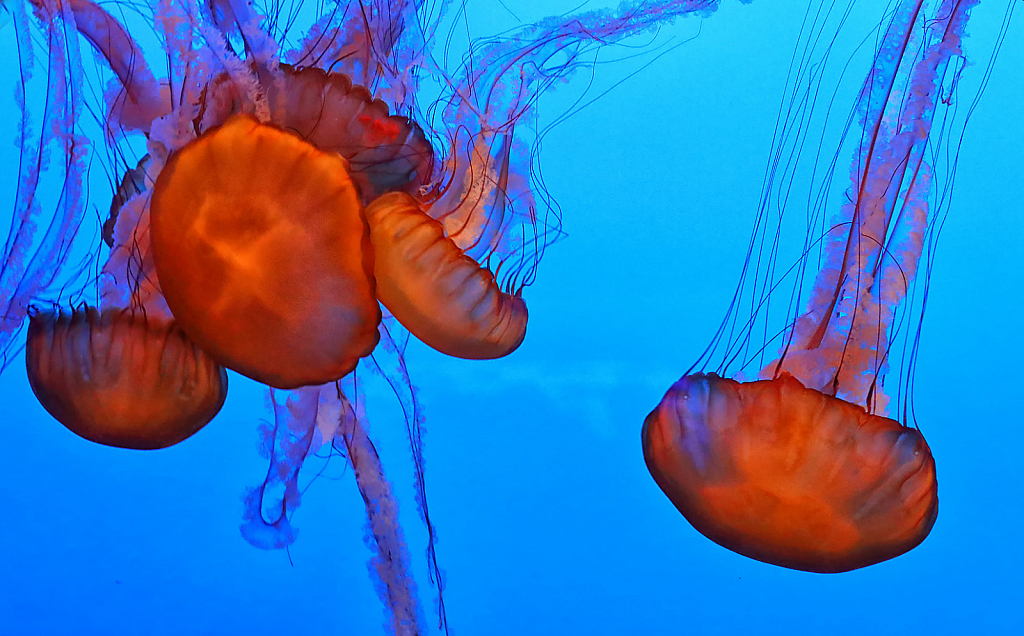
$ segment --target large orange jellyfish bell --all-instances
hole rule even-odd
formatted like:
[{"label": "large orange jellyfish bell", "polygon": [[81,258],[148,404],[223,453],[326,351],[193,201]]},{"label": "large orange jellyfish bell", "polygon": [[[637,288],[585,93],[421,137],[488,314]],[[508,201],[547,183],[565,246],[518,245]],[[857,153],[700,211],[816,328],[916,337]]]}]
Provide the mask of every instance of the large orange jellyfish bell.
[{"label": "large orange jellyfish bell", "polygon": [[376,346],[381,313],[375,296],[370,239],[357,192],[340,155],[322,152],[298,137],[241,114],[189,144],[169,160],[156,182],[151,207],[151,241],[157,275],[168,306],[185,333],[223,365],[271,386],[286,389],[329,382],[345,376]]},{"label": "large orange jellyfish bell", "polygon": [[66,314],[55,312],[38,312],[31,317],[26,348],[26,360],[29,382],[38,400],[53,417],[79,436],[105,445],[136,449],[159,449],[178,443],[198,431],[218,413],[226,397],[227,381],[226,371],[189,340],[174,322],[146,317],[128,310],[113,309],[99,312],[92,307]]},{"label": "large orange jellyfish bell", "polygon": [[524,339],[528,317],[526,305],[520,297],[502,292],[492,273],[463,252],[445,233],[443,224],[427,215],[416,200],[407,194],[396,191],[380,197],[367,207],[366,212],[375,253],[375,270],[378,298],[413,335],[440,352],[463,358],[486,359],[501,357],[515,350]]},{"label": "large orange jellyfish bell", "polygon": [[851,570],[889,559],[914,548],[927,536],[936,519],[938,503],[934,460],[920,432],[887,418],[867,413],[863,408],[807,388],[789,374],[770,380],[742,383],[699,372],[679,379],[645,421],[642,434],[644,455],[653,478],[694,528],[720,545],[751,558],[795,569],[827,573]]}]

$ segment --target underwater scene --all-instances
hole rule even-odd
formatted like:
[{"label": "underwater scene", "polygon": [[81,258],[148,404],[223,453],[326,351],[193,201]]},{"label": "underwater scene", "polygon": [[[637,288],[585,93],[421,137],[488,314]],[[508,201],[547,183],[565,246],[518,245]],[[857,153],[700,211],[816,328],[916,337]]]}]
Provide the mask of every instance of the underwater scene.
[{"label": "underwater scene", "polygon": [[1022,634],[1021,467],[1017,377],[1024,250],[1023,34],[1018,0],[591,0],[0,0],[0,197],[7,234],[0,262],[0,387],[6,404],[3,542],[9,547],[0,574],[0,636],[226,634],[562,635],[567,634]]}]

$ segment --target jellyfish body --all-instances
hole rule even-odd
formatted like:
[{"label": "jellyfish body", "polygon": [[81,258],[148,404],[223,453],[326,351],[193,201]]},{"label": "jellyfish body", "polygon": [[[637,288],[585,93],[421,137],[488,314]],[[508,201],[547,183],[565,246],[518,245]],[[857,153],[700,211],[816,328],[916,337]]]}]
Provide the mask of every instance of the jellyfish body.
[{"label": "jellyfish body", "polygon": [[[905,0],[894,10],[855,105],[861,122],[845,203],[828,225],[810,213],[801,258],[792,269],[776,264],[776,252],[749,259],[739,290],[710,353],[724,345],[724,367],[737,359],[758,360],[770,344],[764,333],[779,333],[778,357],[761,367],[758,381],[740,383],[701,373],[683,376],[646,420],[642,435],[645,457],[656,482],[694,527],[718,543],[741,554],[781,566],[818,572],[838,572],[862,567],[897,556],[920,544],[936,520],[938,503],[935,467],[928,444],[917,430],[882,416],[891,406],[884,388],[893,339],[901,326],[893,317],[908,297],[926,242],[931,246],[938,231],[931,208],[933,144],[940,146],[949,124],[932,139],[931,126],[941,96],[955,91],[958,73],[943,72],[957,55],[972,3],[942,0],[929,7],[919,0]],[[782,326],[770,324],[771,292],[781,284],[774,272],[796,272],[793,298],[800,298],[809,263],[819,266],[803,314],[787,316]],[[912,371],[916,344],[909,340],[914,331],[903,329],[908,338],[904,355]],[[771,183],[756,227],[768,226],[765,209],[773,207]],[[906,423],[909,382],[901,377],[900,388]],[[735,319],[737,306],[750,306],[752,315]],[[750,245],[773,244],[756,231]]]},{"label": "jellyfish body", "polygon": [[792,376],[746,383],[698,373],[679,380],[645,421],[642,434],[645,460],[656,482],[684,516],[698,531],[721,545],[746,556],[782,566],[816,572],[842,572],[896,557],[918,545],[927,536],[936,518],[938,503],[934,461],[921,433],[890,419],[867,413],[863,408],[804,387]]},{"label": "jellyfish body", "polygon": [[201,347],[225,366],[273,387],[286,388],[325,383],[345,376],[377,345],[380,311],[375,297],[370,240],[357,193],[342,158],[321,151],[290,134],[242,114],[175,154],[161,172],[151,202],[151,241],[158,279],[167,303],[183,330]]},{"label": "jellyfish body", "polygon": [[440,352],[461,358],[484,359],[504,356],[517,348],[525,336],[527,320],[527,307],[520,297],[504,293],[498,286],[492,273],[463,252],[445,233],[442,223],[427,215],[413,197],[401,193],[393,193],[379,198],[365,210],[374,249],[374,270],[377,282],[377,294],[382,303],[413,335]]},{"label": "jellyfish body", "polygon": [[100,444],[133,449],[157,449],[173,445],[189,437],[206,425],[219,411],[226,397],[227,377],[224,368],[217,364],[188,338],[175,323],[146,317],[133,311],[108,310],[101,313],[93,307],[66,313],[48,311],[35,313],[31,318],[26,348],[26,362],[29,382],[38,400],[52,416],[77,435]]}]

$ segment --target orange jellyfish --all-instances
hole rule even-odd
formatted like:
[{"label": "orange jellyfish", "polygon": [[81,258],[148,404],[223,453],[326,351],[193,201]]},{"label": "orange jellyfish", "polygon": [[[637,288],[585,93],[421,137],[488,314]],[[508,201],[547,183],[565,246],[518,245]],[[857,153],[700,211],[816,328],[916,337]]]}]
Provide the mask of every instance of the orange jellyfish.
[{"label": "orange jellyfish", "polygon": [[443,353],[461,358],[486,359],[504,356],[515,350],[525,337],[528,314],[525,303],[519,294],[501,290],[490,271],[460,249],[446,233],[442,223],[430,217],[413,197],[402,193],[394,193],[379,198],[366,209],[375,251],[374,268],[378,283],[377,294],[381,301],[398,320],[424,343]]},{"label": "orange jellyfish", "polygon": [[866,412],[864,408],[804,386],[793,376],[784,373],[776,379],[742,383],[709,374],[689,374],[676,383],[644,424],[644,455],[655,480],[695,529],[721,545],[752,558],[782,566],[816,572],[840,572],[870,565],[902,554],[924,541],[936,518],[938,504],[934,461],[922,434],[891,419]]},{"label": "orange jellyfish", "polygon": [[[973,2],[944,1],[928,8],[918,0],[901,1],[881,39],[856,105],[861,124],[846,200],[838,216],[825,226],[813,209],[801,260],[790,270],[775,265],[774,239],[756,235],[751,245],[772,244],[772,253],[750,258],[728,318],[706,357],[724,347],[724,367],[734,360],[756,361],[771,344],[755,345],[756,333],[779,333],[779,357],[763,365],[757,381],[737,382],[709,372],[686,375],[673,386],[645,422],[642,433],[644,457],[655,481],[691,524],[710,539],[738,553],[772,564],[815,572],[841,572],[874,564],[909,551],[926,539],[937,517],[938,501],[934,459],[921,433],[908,422],[909,385],[899,384],[895,410],[883,384],[894,353],[892,343],[902,336],[904,362],[913,358],[917,336],[903,324],[913,300],[922,312],[928,281],[911,296],[922,251],[933,248],[943,211],[934,209],[934,194],[931,167],[950,124],[931,132],[936,110],[952,104],[963,61],[960,44]],[[817,260],[820,267],[804,313],[776,326],[768,319],[772,294],[783,281],[771,277],[783,272],[796,280],[789,307],[799,304],[806,267]],[[766,210],[775,208],[775,192],[769,184],[757,231],[767,232]],[[753,316],[736,324],[736,312],[748,302]],[[902,423],[884,414],[902,411]]]}]

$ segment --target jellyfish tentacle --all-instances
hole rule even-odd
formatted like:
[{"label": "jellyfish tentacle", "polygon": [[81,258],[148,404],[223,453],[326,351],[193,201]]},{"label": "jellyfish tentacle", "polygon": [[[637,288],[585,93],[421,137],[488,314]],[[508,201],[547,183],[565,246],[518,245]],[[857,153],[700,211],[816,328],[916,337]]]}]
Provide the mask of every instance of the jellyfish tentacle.
[{"label": "jellyfish tentacle", "polygon": [[442,224],[426,214],[414,197],[401,193],[391,193],[378,199],[365,210],[374,248],[374,265],[378,298],[409,331],[433,348],[452,356],[474,359],[486,359],[504,356],[516,349],[525,337],[528,314],[523,298],[502,292],[490,271],[465,254],[445,233]]},{"label": "jellyfish tentacle", "polygon": [[[472,148],[466,152],[465,161],[457,163],[452,179],[436,201],[429,207],[428,214],[442,222],[447,236],[472,259],[480,260],[498,248],[504,233],[509,230],[506,215],[509,192],[509,172],[514,127],[510,126],[508,132],[499,134],[483,131],[473,136],[466,146]],[[461,133],[456,136],[455,146],[460,144]]]},{"label": "jellyfish tentacle", "polygon": [[439,566],[436,549],[437,534],[429,510],[425,475],[423,413],[409,375],[404,353],[409,341],[409,334],[397,324],[393,316],[388,316],[382,319],[380,344],[366,364],[370,371],[383,377],[398,400],[404,415],[409,446],[413,461],[416,504],[427,533],[426,552],[429,580],[436,590],[436,610],[439,620],[439,628],[448,633],[444,595],[445,587],[444,573]]},{"label": "jellyfish tentacle", "polygon": [[319,412],[320,387],[311,386],[301,388],[289,393],[282,405],[277,398],[278,391],[269,388],[269,401],[273,410],[273,421],[260,425],[261,454],[270,460],[264,482],[257,487],[248,489],[244,498],[245,511],[240,531],[247,542],[261,549],[280,549],[291,545],[297,537],[297,531],[291,524],[291,515],[300,504],[301,494],[298,485],[298,476],[306,458],[315,447],[316,424]]},{"label": "jellyfish tentacle", "polygon": [[145,189],[130,198],[116,210],[116,218],[111,238],[113,245],[107,260],[101,271],[100,290],[102,307],[130,307],[144,311],[148,316],[171,320],[173,316],[166,303],[157,276],[150,241],[150,215],[151,189]]},{"label": "jellyfish tentacle", "polygon": [[537,131],[536,109],[539,96],[570,78],[577,70],[593,68],[589,57],[596,51],[638,34],[655,30],[679,16],[712,14],[718,7],[718,0],[626,2],[613,11],[595,11],[569,16],[555,16],[507,34],[474,43],[464,59],[461,77],[447,82],[442,119],[449,131],[448,148],[444,158],[445,184],[426,212],[443,223],[447,235],[471,257],[483,262],[492,257],[507,266],[502,288],[518,290],[532,281],[545,248],[562,234],[556,206],[548,205],[543,217],[539,219],[536,192],[544,193],[535,180],[536,145],[525,142],[527,134],[538,140],[542,133]]},{"label": "jellyfish tentacle", "polygon": [[438,26],[450,3],[427,3],[411,0],[374,1],[360,4],[358,11],[339,5],[327,12],[309,29],[297,50],[288,53],[288,61],[298,66],[326,65],[322,60],[329,60],[332,71],[346,74],[355,82],[366,87],[377,97],[389,102],[397,112],[411,116],[417,109],[416,99],[420,78],[430,66],[429,52]]},{"label": "jellyfish tentacle", "polygon": [[390,615],[390,629],[398,636],[417,636],[424,633],[419,626],[422,621],[415,581],[410,572],[408,551],[398,516],[398,506],[384,473],[380,458],[355,410],[338,388],[336,398],[340,402],[338,434],[344,442],[357,484],[367,510],[368,530],[367,542],[376,554],[370,564],[370,570],[381,583],[378,593]]},{"label": "jellyfish tentacle", "polygon": [[[83,193],[84,161],[89,145],[88,139],[77,133],[78,120],[85,107],[82,93],[83,73],[78,40],[66,31],[75,22],[69,7],[55,2],[47,2],[37,9],[45,29],[45,40],[49,56],[49,75],[38,144],[30,140],[33,134],[24,85],[30,77],[34,52],[26,15],[20,3],[14,3],[14,18],[19,54],[27,63],[22,68],[22,83],[16,91],[16,100],[21,111],[17,142],[20,148],[19,176],[11,228],[4,247],[3,262],[0,266],[0,293],[2,297],[0,324],[0,345],[5,351],[3,365],[7,362],[6,349],[14,332],[20,327],[30,301],[50,286],[61,272],[85,214],[81,201]],[[50,153],[55,148],[59,154],[57,163],[64,176],[49,223],[43,223],[39,189],[41,173],[50,162]]]},{"label": "jellyfish tentacle", "polygon": [[[850,200],[844,205],[832,226],[845,232],[841,238],[836,231],[825,243],[825,258],[805,313],[796,320],[792,342],[787,344],[781,360],[766,365],[762,378],[784,370],[819,388],[834,382],[851,401],[864,404],[878,374],[885,369],[888,345],[886,333],[896,306],[902,301],[915,274],[924,245],[920,235],[928,223],[931,170],[925,156],[938,99],[938,68],[959,53],[970,10],[977,2],[942,1],[926,29],[918,30],[922,8],[922,0],[904,0],[880,47],[874,67],[865,81],[859,99],[863,128],[861,142],[851,168]],[[923,45],[923,53],[916,59],[907,53]],[[905,93],[894,88],[901,77],[907,87]],[[888,398],[873,393],[873,399],[883,406]],[[850,345],[862,342],[869,346]]]},{"label": "jellyfish tentacle", "polygon": [[[110,124],[148,132],[151,124],[155,120],[171,111],[169,100],[164,98],[139,46],[118,21],[98,5],[89,0],[57,0],[71,11],[77,29],[107,61],[124,90],[122,95],[116,97],[111,105]],[[41,0],[30,0],[37,8],[49,11],[48,3]]]},{"label": "jellyfish tentacle", "polygon": [[149,188],[146,182],[147,170],[151,160],[148,154],[140,159],[135,168],[128,168],[112,198],[109,214],[102,228],[102,240],[110,247],[114,247],[116,225],[120,211],[132,198],[147,191]]},{"label": "jellyfish tentacle", "polygon": [[318,386],[306,386],[290,392],[282,405],[276,390],[269,390],[275,420],[261,427],[262,443],[261,452],[271,460],[264,483],[246,493],[244,522],[240,528],[244,538],[258,548],[277,549],[290,545],[297,536],[290,519],[301,498],[297,480],[306,458],[323,443],[333,439],[343,444],[366,508],[367,518],[367,543],[374,555],[369,564],[371,576],[379,583],[377,591],[389,615],[389,631],[402,636],[411,636],[425,633],[417,626],[423,621],[416,595],[416,585],[411,573],[408,550],[398,516],[398,506],[384,472],[380,458],[353,406],[342,392],[339,382]]}]

